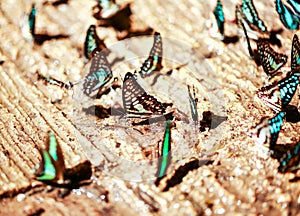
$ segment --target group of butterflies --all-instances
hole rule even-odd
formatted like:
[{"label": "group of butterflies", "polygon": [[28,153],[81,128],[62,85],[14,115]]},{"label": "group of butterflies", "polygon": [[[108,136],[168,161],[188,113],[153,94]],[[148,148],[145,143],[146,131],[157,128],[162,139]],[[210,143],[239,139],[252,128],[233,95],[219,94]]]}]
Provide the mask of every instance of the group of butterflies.
[{"label": "group of butterflies", "polygon": [[[167,119],[165,127],[165,133],[160,151],[158,163],[157,177],[155,184],[158,186],[161,179],[165,176],[171,160],[171,125],[173,117],[171,112],[167,113],[165,104],[162,103],[153,96],[147,93],[135,78],[139,75],[144,78],[160,72],[159,71],[163,68],[162,63],[163,47],[161,34],[154,31],[154,41],[148,57],[143,63],[139,71],[134,73],[128,72],[125,75],[122,88],[122,97],[125,117],[145,119],[165,117],[162,119]],[[99,96],[106,89],[111,87],[113,78],[113,74],[111,70],[110,65],[107,59],[109,52],[102,40],[98,37],[95,26],[91,25],[88,29],[84,46],[84,52],[85,56],[90,62],[89,72],[83,80],[75,83],[69,82],[64,82],[39,74],[39,78],[50,84],[57,85],[69,89],[78,84],[83,82],[83,93],[89,97]],[[42,171],[37,172],[37,180],[44,180],[52,182],[62,181],[62,175],[61,171],[63,157],[58,157],[60,150],[55,142],[49,142],[47,149],[42,151],[42,162],[40,166]],[[195,98],[195,91],[193,96],[190,91],[190,87],[188,87],[189,93],[189,99],[191,106],[192,117],[196,126],[198,123],[197,100]],[[55,153],[51,153],[51,149],[56,149]]]},{"label": "group of butterflies", "polygon": [[[278,115],[272,118],[263,118],[260,122],[249,134],[259,146],[264,146],[273,151],[276,144],[279,132],[286,114],[287,108],[289,104],[296,92],[299,83],[300,69],[300,43],[297,35],[295,34],[292,41],[291,58],[291,69],[284,78],[278,81],[274,81],[269,85],[263,87],[256,92],[257,97],[261,100]],[[277,52],[273,50],[268,40],[260,39],[257,40],[257,49],[253,50],[251,47],[248,30],[257,35],[267,35],[270,40],[270,35],[264,23],[259,17],[252,0],[242,0],[242,5],[236,5],[236,24],[242,29],[246,38],[249,54],[258,66],[262,66],[264,71],[267,75],[269,81],[278,78],[280,73],[279,69],[287,63],[287,55]],[[299,29],[300,19],[300,2],[295,0],[286,0],[290,7],[286,5],[280,0],[275,0],[276,10],[280,17],[281,21],[285,27],[291,30]],[[280,161],[279,170],[280,172],[294,171],[300,168],[300,140],[293,148],[284,154]],[[218,0],[216,7],[213,12],[216,19],[220,34],[224,35],[224,25],[225,19],[221,1]]]}]

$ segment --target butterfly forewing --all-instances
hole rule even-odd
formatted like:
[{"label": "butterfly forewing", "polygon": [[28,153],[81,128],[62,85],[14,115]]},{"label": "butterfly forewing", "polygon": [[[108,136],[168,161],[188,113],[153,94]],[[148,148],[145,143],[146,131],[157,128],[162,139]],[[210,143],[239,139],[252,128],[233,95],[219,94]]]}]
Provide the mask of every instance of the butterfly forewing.
[{"label": "butterfly forewing", "polygon": [[300,45],[299,40],[297,35],[295,34],[293,38],[292,48],[291,55],[291,69],[293,70],[299,67],[300,65]]},{"label": "butterfly forewing", "polygon": [[222,2],[219,0],[217,2],[217,4],[213,12],[216,19],[219,31],[223,36],[224,34],[224,25],[225,19],[223,9]]},{"label": "butterfly forewing", "polygon": [[35,28],[36,16],[36,12],[35,5],[32,5],[31,11],[28,17],[29,29],[33,37],[35,34]]},{"label": "butterfly forewing", "polygon": [[249,26],[256,26],[257,30],[259,30],[263,32],[267,32],[267,29],[264,23],[259,17],[257,12],[253,4],[252,0],[243,0],[241,8],[244,16],[247,21],[251,24],[253,24]]},{"label": "butterfly forewing", "polygon": [[90,26],[87,31],[86,37],[84,45],[84,53],[87,59],[88,59],[92,58],[92,54],[95,49],[98,48],[101,50],[102,50],[106,49],[106,45],[104,44],[103,40],[101,40],[98,36],[96,32],[96,28],[95,25],[90,25]]},{"label": "butterfly forewing", "polygon": [[300,19],[299,15],[294,14],[294,12],[288,7],[284,4],[283,4],[281,0],[276,0],[275,2],[276,6],[276,10],[279,15],[281,21],[286,28],[291,30],[295,30],[299,28],[300,20]]},{"label": "butterfly forewing", "polygon": [[149,56],[144,62],[139,72],[140,74],[143,78],[149,76],[155,72],[161,70],[163,66],[162,65],[163,46],[162,45],[162,38],[160,34],[161,33],[155,32],[154,37],[154,42],[150,52]]},{"label": "butterfly forewing", "polygon": [[112,79],[112,72],[109,64],[106,57],[106,53],[97,49],[93,52],[93,57],[91,60],[91,64],[88,75],[86,76],[83,84],[84,92],[85,94],[89,96],[92,92],[97,91],[98,91],[107,83]]},{"label": "butterfly forewing", "polygon": [[156,98],[151,95],[147,94],[143,88],[138,84],[132,73],[128,72],[125,76],[122,90],[123,104],[125,111],[128,114],[132,113],[139,114],[144,114],[148,115],[155,114],[161,114],[165,113],[165,107]]},{"label": "butterfly forewing", "polygon": [[295,12],[300,16],[300,1],[298,0],[287,0],[287,3],[291,5]]},{"label": "butterfly forewing", "polygon": [[258,48],[257,50],[260,62],[265,72],[269,77],[273,77],[276,73],[287,61],[287,56],[284,54],[279,53],[275,52],[267,42],[263,41],[259,41],[257,44]]}]

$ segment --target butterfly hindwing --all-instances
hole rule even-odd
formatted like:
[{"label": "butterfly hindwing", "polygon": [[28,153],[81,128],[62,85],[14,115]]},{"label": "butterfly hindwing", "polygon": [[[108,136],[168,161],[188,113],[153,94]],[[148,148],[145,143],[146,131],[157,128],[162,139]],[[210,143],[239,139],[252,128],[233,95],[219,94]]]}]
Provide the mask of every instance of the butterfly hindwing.
[{"label": "butterfly hindwing", "polygon": [[263,68],[265,72],[269,77],[269,78],[273,77],[276,73],[287,61],[287,55],[275,52],[271,47],[268,42],[263,41],[259,41],[257,44],[257,47],[258,57]]},{"label": "butterfly hindwing", "polygon": [[155,32],[154,35],[154,42],[150,52],[149,56],[144,62],[139,72],[142,78],[149,76],[155,72],[161,70],[163,66],[162,65],[162,59],[163,51],[162,38],[160,34],[161,33]]},{"label": "butterfly hindwing", "polygon": [[217,4],[213,12],[216,19],[219,31],[222,34],[220,35],[224,35],[224,26],[225,18],[223,10],[222,2],[219,0],[217,2]]},{"label": "butterfly hindwing", "polygon": [[272,150],[273,148],[276,144],[278,137],[279,132],[281,129],[285,114],[284,112],[279,112],[276,116],[270,119],[266,118],[263,118],[260,122],[250,133],[250,135],[254,140],[257,144],[264,146]]},{"label": "butterfly hindwing", "polygon": [[287,76],[278,82],[276,82],[268,86],[263,87],[259,90],[257,91],[257,95],[265,104],[276,112],[280,112],[283,109],[289,104],[293,97],[296,91],[299,81],[300,72],[300,68],[298,68],[288,73],[288,75]]},{"label": "butterfly hindwing", "polygon": [[57,141],[55,136],[53,132],[50,132],[49,135],[46,145],[46,149],[42,149],[41,151],[42,161],[40,165],[35,174],[36,174],[36,179],[42,181],[51,181],[59,183],[62,183],[64,180],[64,173],[65,167],[63,154],[59,144]]},{"label": "butterfly hindwing", "polygon": [[293,70],[299,67],[300,65],[300,45],[299,40],[297,35],[295,34],[293,38],[291,54],[291,69]]},{"label": "butterfly hindwing", "polygon": [[284,4],[283,4],[281,0],[276,0],[275,2],[276,6],[276,10],[279,15],[281,21],[286,28],[291,30],[295,30],[299,28],[300,20],[300,19],[299,15],[294,14],[294,12],[288,7]]},{"label": "butterfly hindwing", "polygon": [[149,115],[154,114],[164,114],[165,112],[165,108],[162,103],[157,100],[156,98],[151,95],[147,94],[143,88],[138,84],[133,74],[129,72],[125,75],[125,77],[123,83],[122,93],[123,103],[124,108],[126,113],[129,114]]},{"label": "butterfly hindwing", "polygon": [[92,92],[97,91],[98,91],[107,83],[112,79],[112,72],[110,66],[106,57],[106,53],[97,48],[93,53],[93,56],[91,60],[91,64],[88,75],[86,76],[83,84],[84,92],[85,94],[89,96]]},{"label": "butterfly hindwing", "polygon": [[92,54],[95,49],[98,48],[101,50],[102,50],[106,49],[106,45],[104,44],[103,40],[100,39],[97,34],[95,25],[90,25],[87,31],[86,37],[84,45],[84,53],[86,58],[88,59],[92,58]]},{"label": "butterfly hindwing", "polygon": [[298,142],[292,150],[290,150],[281,158],[279,168],[278,168],[280,172],[285,172],[292,171],[296,170],[300,168],[300,142]]},{"label": "butterfly hindwing", "polygon": [[259,17],[257,12],[252,1],[253,0],[243,0],[242,3],[242,7],[241,5],[242,12],[246,20],[252,25],[249,26],[254,26],[259,30],[263,32],[267,32],[267,29],[264,23]]}]

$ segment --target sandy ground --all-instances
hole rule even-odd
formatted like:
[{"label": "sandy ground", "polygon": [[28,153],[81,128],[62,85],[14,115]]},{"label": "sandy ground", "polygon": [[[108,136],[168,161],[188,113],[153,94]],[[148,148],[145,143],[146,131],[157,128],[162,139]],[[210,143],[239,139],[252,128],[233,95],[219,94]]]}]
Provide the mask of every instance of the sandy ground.
[{"label": "sandy ground", "polygon": [[[279,173],[277,169],[279,164],[270,154],[258,148],[246,132],[258,123],[261,118],[275,116],[272,111],[254,97],[255,91],[266,83],[266,76],[261,67],[257,67],[249,58],[243,37],[236,43],[227,45],[209,36],[209,27],[215,2],[191,0],[185,1],[147,1],[137,0],[130,3],[132,31],[144,30],[150,27],[162,34],[164,47],[163,74],[179,65],[185,65],[168,75],[160,76],[152,87],[153,77],[137,80],[149,93],[154,95],[162,102],[170,103],[188,116],[188,121],[176,121],[171,130],[172,138],[172,160],[167,174],[158,187],[154,184],[157,165],[157,150],[163,139],[164,123],[158,123],[132,127],[132,121],[116,116],[105,118],[94,115],[105,110],[96,110],[92,105],[97,104],[105,108],[112,106],[122,106],[121,88],[117,88],[97,100],[82,98],[79,89],[68,90],[45,84],[36,78],[38,73],[65,81],[78,81],[86,75],[89,64],[85,65],[83,45],[87,28],[92,24],[99,24],[91,14],[95,1],[70,0],[68,4],[52,5],[52,1],[27,1],[1,0],[0,5],[0,59],[5,62],[1,65],[0,122],[0,198],[0,215],[213,215],[297,215],[300,211],[300,187],[297,173]],[[59,188],[52,188],[34,180],[34,167],[40,162],[39,148],[44,147],[48,130],[54,131],[63,150],[66,166],[71,167],[87,159],[93,163],[94,169],[91,183],[73,190],[62,199],[61,195],[67,192]],[[153,36],[134,37],[123,41],[117,39],[125,33],[117,33],[114,28],[97,26],[97,32],[112,52],[108,57],[109,63],[123,57],[112,65],[112,70],[120,85],[127,71],[138,70],[152,46]],[[295,31],[286,31],[278,18],[273,1],[260,1],[255,4],[260,15],[269,29],[284,29],[279,37],[283,45],[275,50],[288,54],[289,60],[283,71],[289,71],[292,38]],[[29,11],[33,2],[37,9],[36,33],[41,35],[60,36],[46,41],[40,45],[28,40],[21,30],[24,13]],[[193,125],[189,106],[187,85],[195,86],[200,120],[206,120],[203,112],[210,111],[214,113],[211,126],[200,132]],[[290,146],[299,140],[299,123],[284,122],[277,144],[281,146]],[[238,1],[223,1],[226,20],[225,35],[232,36],[237,34],[237,26],[231,23],[234,19],[234,6]],[[299,101],[298,92],[291,104],[297,107]],[[117,1],[124,6],[130,1]]]}]

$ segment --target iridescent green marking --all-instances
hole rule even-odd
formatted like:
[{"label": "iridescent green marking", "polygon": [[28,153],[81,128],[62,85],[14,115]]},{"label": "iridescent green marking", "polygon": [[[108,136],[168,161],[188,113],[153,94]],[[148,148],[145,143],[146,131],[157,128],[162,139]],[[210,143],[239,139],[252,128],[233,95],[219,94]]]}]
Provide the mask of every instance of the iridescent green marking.
[{"label": "iridescent green marking", "polygon": [[52,158],[56,161],[58,160],[57,150],[58,146],[56,138],[53,132],[51,131],[49,134],[49,142],[50,140],[49,149],[49,153]]},{"label": "iridescent green marking", "polygon": [[29,28],[32,35],[33,37],[35,34],[35,28],[36,12],[35,5],[32,5],[31,11],[28,18]]},{"label": "iridescent green marking", "polygon": [[45,150],[42,150],[43,163],[43,170],[40,175],[35,179],[42,181],[50,181],[55,179],[56,175],[56,170],[54,165],[51,159],[51,155]]},{"label": "iridescent green marking", "polygon": [[171,147],[171,130],[170,128],[171,120],[168,120],[166,125],[165,130],[164,139],[161,151],[161,158],[158,171],[157,173],[158,178],[161,177],[163,177],[166,173],[168,167],[170,163],[171,157],[170,153]]},{"label": "iridescent green marking", "polygon": [[224,34],[224,25],[225,19],[223,9],[222,2],[219,0],[217,2],[217,4],[213,12],[216,19],[219,31],[223,36]]}]

